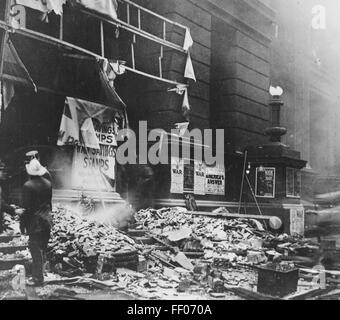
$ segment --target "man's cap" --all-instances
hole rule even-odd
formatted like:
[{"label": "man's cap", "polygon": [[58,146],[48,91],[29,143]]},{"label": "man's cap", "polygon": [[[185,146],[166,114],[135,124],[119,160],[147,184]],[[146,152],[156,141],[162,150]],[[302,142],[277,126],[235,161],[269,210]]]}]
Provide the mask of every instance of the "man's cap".
[{"label": "man's cap", "polygon": [[30,151],[26,153],[26,157],[35,157],[39,155],[39,152],[35,150],[31,151]]}]

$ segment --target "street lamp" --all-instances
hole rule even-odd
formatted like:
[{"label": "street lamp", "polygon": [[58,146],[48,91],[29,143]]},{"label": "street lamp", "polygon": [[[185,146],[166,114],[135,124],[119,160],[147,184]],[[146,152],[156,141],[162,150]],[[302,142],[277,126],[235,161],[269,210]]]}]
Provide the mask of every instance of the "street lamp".
[{"label": "street lamp", "polygon": [[287,129],[283,127],[281,127],[280,122],[280,110],[284,103],[281,99],[282,93],[283,95],[283,90],[282,88],[278,86],[276,87],[270,86],[269,92],[272,98],[269,104],[271,107],[271,127],[270,127],[265,130],[265,134],[269,136],[270,138],[270,142],[277,144],[281,144],[281,137],[287,133]]},{"label": "street lamp", "polygon": [[282,88],[278,86],[276,87],[270,86],[270,87],[269,91],[271,95],[273,98],[276,97],[280,98],[281,97],[283,93],[283,89]]}]

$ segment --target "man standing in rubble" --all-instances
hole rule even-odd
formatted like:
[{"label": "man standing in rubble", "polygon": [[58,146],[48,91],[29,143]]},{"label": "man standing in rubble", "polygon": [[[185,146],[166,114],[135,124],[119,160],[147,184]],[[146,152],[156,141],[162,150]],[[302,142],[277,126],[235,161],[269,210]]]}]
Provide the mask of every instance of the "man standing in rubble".
[{"label": "man standing in rubble", "polygon": [[28,164],[26,164],[26,169],[29,179],[23,186],[23,207],[25,211],[21,216],[20,226],[21,232],[29,235],[29,247],[33,261],[32,276],[32,280],[28,281],[28,285],[36,286],[40,286],[44,283],[43,268],[47,246],[49,241],[52,224],[52,217],[51,215],[52,207],[51,203],[52,199],[52,186],[50,180],[46,178],[46,170],[35,157]]}]

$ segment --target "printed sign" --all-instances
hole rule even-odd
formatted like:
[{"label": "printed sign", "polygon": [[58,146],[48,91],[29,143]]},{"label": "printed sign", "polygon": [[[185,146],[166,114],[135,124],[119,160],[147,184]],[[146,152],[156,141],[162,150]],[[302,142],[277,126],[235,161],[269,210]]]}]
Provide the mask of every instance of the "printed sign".
[{"label": "printed sign", "polygon": [[113,125],[100,125],[102,126],[95,127],[96,136],[97,136],[100,145],[106,145],[117,146],[117,143],[115,135],[115,131]]},{"label": "printed sign", "polygon": [[256,168],[256,184],[255,182],[256,189],[255,194],[256,192],[256,197],[269,198],[275,198],[275,168]]},{"label": "printed sign", "polygon": [[304,228],[305,224],[304,217],[304,210],[302,209],[290,209],[290,234],[293,235],[298,235],[303,236],[304,234]]},{"label": "printed sign", "polygon": [[205,174],[206,168],[204,163],[200,161],[195,161],[194,184],[194,194],[201,195],[205,195]]},{"label": "printed sign", "polygon": [[113,191],[113,188],[109,180],[115,180],[115,164],[116,140],[113,134],[112,125],[103,125],[97,128],[96,133],[100,143],[100,150],[88,148],[81,146],[76,146],[75,149],[73,161],[73,187],[77,189],[82,189],[104,191]]},{"label": "printed sign", "polygon": [[207,165],[206,169],[205,182],[205,192],[206,194],[219,195],[224,195],[225,193],[225,168],[223,167],[208,167]]},{"label": "printed sign", "polygon": [[114,147],[108,146],[101,146],[100,150],[86,148],[78,145],[75,149],[73,161],[73,187],[76,189],[81,189],[101,191],[113,191],[113,189],[107,178],[114,180],[115,176],[115,151]]},{"label": "printed sign", "polygon": [[194,190],[194,173],[195,169],[194,162],[193,160],[184,160],[184,192],[193,192]]},{"label": "printed sign", "polygon": [[184,190],[184,161],[181,159],[172,156],[171,161],[171,188],[170,192],[173,193],[179,194],[183,194]]}]

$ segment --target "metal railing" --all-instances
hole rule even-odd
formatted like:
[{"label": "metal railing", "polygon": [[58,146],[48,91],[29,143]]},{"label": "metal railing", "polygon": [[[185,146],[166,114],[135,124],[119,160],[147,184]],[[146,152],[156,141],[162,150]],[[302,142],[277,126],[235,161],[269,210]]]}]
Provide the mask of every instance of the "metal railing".
[{"label": "metal railing", "polygon": [[[106,58],[105,54],[104,33],[104,23],[125,30],[133,35],[131,43],[131,66],[125,65],[125,69],[131,72],[153,79],[175,85],[179,85],[186,86],[186,85],[175,80],[169,79],[163,77],[163,66],[164,48],[166,47],[187,55],[187,51],[181,46],[167,39],[167,35],[168,25],[179,28],[184,32],[189,31],[189,28],[160,15],[137,4],[129,0],[118,0],[120,4],[125,6],[126,18],[125,22],[118,17],[117,19],[106,17],[82,7],[78,7],[79,11],[100,21],[100,35],[101,51],[100,55],[94,52],[68,42],[64,41],[64,15],[61,15],[60,20],[59,39],[39,32],[24,28],[15,29],[9,23],[9,18],[4,21],[0,21],[0,28],[7,30],[5,31],[16,33],[58,46],[62,46],[73,49],[96,58]],[[136,57],[135,46],[137,39],[137,35],[160,45],[160,51],[158,59],[158,75],[145,72],[136,68]],[[147,25],[142,19],[142,13],[147,16],[158,19],[162,25],[162,38],[142,28]],[[137,27],[131,23],[134,17],[137,21]],[[136,17],[132,16],[132,7],[137,13]]]}]

